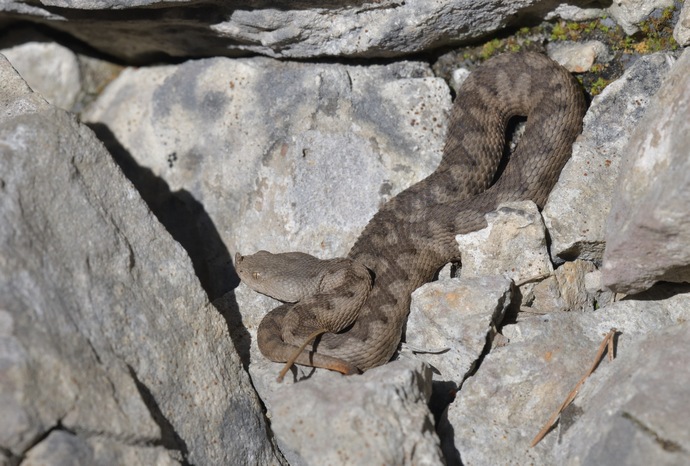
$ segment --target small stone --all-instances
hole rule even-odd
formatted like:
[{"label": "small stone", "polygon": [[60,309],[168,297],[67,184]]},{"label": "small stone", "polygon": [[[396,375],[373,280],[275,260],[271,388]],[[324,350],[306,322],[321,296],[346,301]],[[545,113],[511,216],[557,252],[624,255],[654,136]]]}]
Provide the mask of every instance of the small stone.
[{"label": "small stone", "polygon": [[529,302],[529,306],[520,310],[529,313],[547,314],[553,312],[563,311],[567,309],[567,306],[561,295],[559,284],[555,276],[550,276],[536,284],[532,290],[531,296],[528,295],[523,297],[523,301]]},{"label": "small stone", "polygon": [[454,91],[457,93],[462,85],[462,84],[467,78],[470,74],[470,71],[464,68],[458,68],[452,72],[450,84]]},{"label": "small stone", "polygon": [[590,272],[594,271],[596,268],[592,262],[581,260],[577,260],[572,262],[566,262],[556,269],[555,276],[560,290],[560,294],[565,304],[566,309],[570,311],[580,311],[593,310],[593,297],[587,291],[585,285],[585,275]]},{"label": "small stone", "polygon": [[544,223],[537,207],[532,201],[522,201],[502,204],[493,212],[486,214],[487,227],[481,230],[456,236],[460,251],[462,264],[461,277],[466,278],[481,276],[502,275],[510,278],[518,285],[542,279],[550,275],[553,271],[546,246]]},{"label": "small stone", "polygon": [[576,73],[583,73],[589,71],[592,66],[595,62],[607,62],[609,58],[606,45],[599,41],[589,41],[584,43],[566,42],[552,42],[547,45],[547,51],[549,56],[570,71]]}]

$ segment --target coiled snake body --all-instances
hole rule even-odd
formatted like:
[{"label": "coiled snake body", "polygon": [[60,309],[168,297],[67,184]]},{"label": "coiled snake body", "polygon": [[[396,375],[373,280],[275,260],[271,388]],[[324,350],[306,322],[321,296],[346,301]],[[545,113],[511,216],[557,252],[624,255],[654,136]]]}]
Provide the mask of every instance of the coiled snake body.
[{"label": "coiled snake body", "polygon": [[[574,78],[562,67],[543,55],[532,53],[502,55],[489,60],[470,75],[460,89],[453,108],[442,159],[438,168],[428,177],[395,196],[380,209],[365,228],[346,258],[322,260],[300,253],[273,254],[263,251],[250,256],[236,255],[236,269],[242,280],[255,290],[287,302],[268,313],[260,324],[257,336],[259,348],[266,357],[277,362],[286,362],[295,354],[297,364],[327,368],[349,374],[386,363],[396,351],[409,310],[411,292],[432,278],[445,263],[460,260],[455,235],[485,228],[485,215],[504,201],[533,200],[541,209],[571,152],[572,144],[582,128],[582,120],[586,107],[583,94]],[[514,116],[527,116],[524,134],[501,174],[496,177],[505,144],[507,122]]]}]

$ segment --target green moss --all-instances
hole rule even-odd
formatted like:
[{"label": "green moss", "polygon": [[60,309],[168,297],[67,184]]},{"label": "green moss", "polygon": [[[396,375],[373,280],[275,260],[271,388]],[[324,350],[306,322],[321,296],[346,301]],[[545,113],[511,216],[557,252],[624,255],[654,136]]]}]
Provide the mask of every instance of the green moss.
[{"label": "green moss", "polygon": [[480,58],[484,59],[484,60],[489,58],[496,54],[500,50],[502,45],[500,40],[496,38],[484,44],[479,54]]},{"label": "green moss", "polygon": [[610,82],[610,81],[605,79],[601,77],[599,77],[592,83],[589,89],[590,95],[594,96],[600,94],[603,90]]},{"label": "green moss", "polygon": [[560,22],[555,24],[552,30],[550,38],[553,41],[563,41],[567,39],[567,30],[564,22]]}]

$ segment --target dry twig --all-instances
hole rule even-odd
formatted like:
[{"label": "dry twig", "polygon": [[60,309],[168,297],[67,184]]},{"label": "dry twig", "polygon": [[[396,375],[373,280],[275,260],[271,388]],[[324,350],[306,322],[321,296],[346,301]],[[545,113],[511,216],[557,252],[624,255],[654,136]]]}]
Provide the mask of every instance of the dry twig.
[{"label": "dry twig", "polygon": [[571,391],[559,408],[551,417],[533,440],[530,446],[533,447],[540,442],[553,426],[560,415],[563,411],[574,399],[587,378],[592,374],[597,367],[605,351],[608,349],[609,360],[613,360],[614,356],[614,338],[617,332],[617,328],[612,328],[605,337],[598,350],[594,361],[591,367]]}]

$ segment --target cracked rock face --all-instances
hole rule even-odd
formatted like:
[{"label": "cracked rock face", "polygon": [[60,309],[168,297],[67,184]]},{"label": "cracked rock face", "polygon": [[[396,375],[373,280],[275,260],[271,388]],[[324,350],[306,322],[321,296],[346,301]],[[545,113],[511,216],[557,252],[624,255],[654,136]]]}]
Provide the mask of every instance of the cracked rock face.
[{"label": "cracked rock face", "polygon": [[223,319],[209,304],[184,251],[155,220],[135,190],[118,169],[94,134],[68,113],[55,109],[28,88],[4,57],[0,57],[0,105],[4,110],[0,120],[0,291],[0,418],[0,445],[13,459],[25,457],[58,465],[60,455],[72,456],[106,465],[108,458],[138,458],[139,464],[160,460],[164,464],[178,461],[197,464],[228,463],[239,458],[268,464],[280,461],[267,437],[260,405],[234,347]]}]

